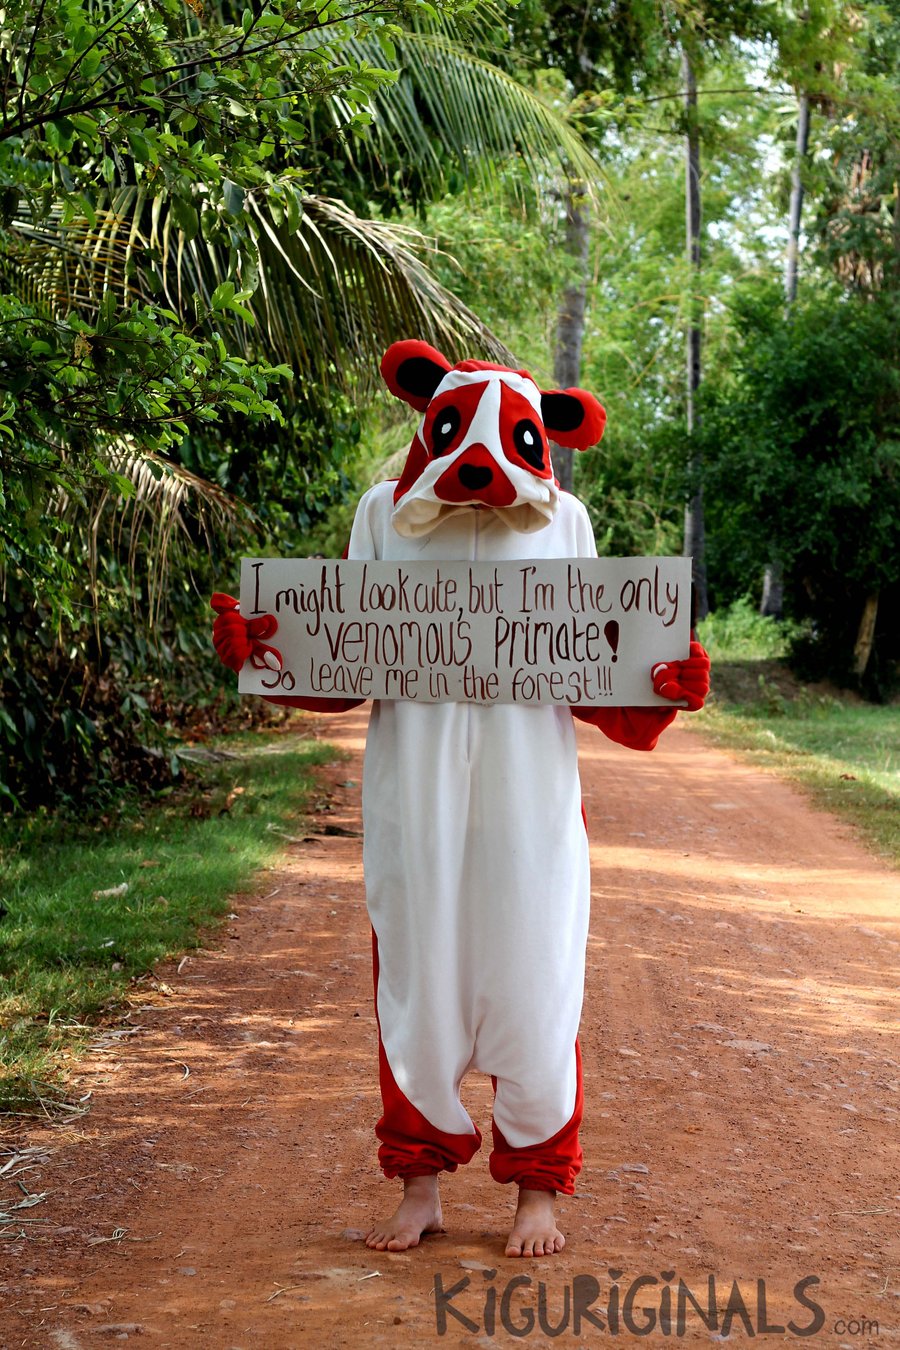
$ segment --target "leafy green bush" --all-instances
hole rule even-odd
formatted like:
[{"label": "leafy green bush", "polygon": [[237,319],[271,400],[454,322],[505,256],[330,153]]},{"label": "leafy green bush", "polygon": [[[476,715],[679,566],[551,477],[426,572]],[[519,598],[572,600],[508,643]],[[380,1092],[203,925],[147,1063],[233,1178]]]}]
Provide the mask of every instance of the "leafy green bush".
[{"label": "leafy green bush", "polygon": [[[269,719],[269,708],[260,700],[238,699],[234,678],[214,657],[210,634],[212,615],[206,598],[218,585],[226,589],[231,579],[225,564],[197,558],[190,569],[175,551],[165,572],[148,536],[149,547],[132,550],[131,565],[111,555],[101,559],[93,583],[84,568],[74,572],[67,615],[57,613],[51,603],[34,603],[28,582],[9,572],[0,605],[0,811],[25,812],[41,807],[68,807],[94,816],[118,796],[160,791],[182,775],[181,746],[185,740],[204,740],[212,730],[234,729]],[[240,539],[222,540],[230,558],[240,551]],[[187,512],[181,522],[186,530],[197,525]],[[128,533],[121,518],[117,527],[125,533],[124,550],[128,553]]]},{"label": "leafy green bush", "polygon": [[743,596],[730,604],[711,613],[697,625],[697,632],[700,640],[712,657],[722,660],[760,660],[786,656],[793,626],[760,614],[749,596]]},{"label": "leafy green bush", "polygon": [[[709,566],[725,598],[745,593],[748,577],[761,576],[765,564],[777,559],[783,567],[786,615],[805,627],[792,640],[791,663],[802,679],[829,678],[852,684],[869,697],[884,698],[896,680],[900,658],[900,629],[892,618],[900,607],[900,554],[897,531],[900,508],[900,365],[898,350],[900,297],[889,291],[863,298],[830,288],[802,297],[786,315],[780,289],[756,282],[739,290],[731,308],[736,333],[728,358],[708,379],[701,435],[704,449]],[[879,609],[873,644],[860,676],[857,644],[866,607],[874,599]]]}]

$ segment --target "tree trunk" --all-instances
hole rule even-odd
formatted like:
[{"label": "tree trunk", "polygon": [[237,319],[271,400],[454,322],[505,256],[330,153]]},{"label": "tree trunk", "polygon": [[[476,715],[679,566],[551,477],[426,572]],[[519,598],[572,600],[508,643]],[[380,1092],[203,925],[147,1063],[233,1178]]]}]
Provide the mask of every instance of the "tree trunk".
[{"label": "tree trunk", "polygon": [[[687,117],[686,151],[686,242],[689,267],[689,307],[687,341],[687,426],[689,435],[693,435],[699,424],[695,403],[701,380],[701,334],[700,285],[701,237],[700,148],[697,120],[697,96],[694,72],[688,51],[682,47],[682,72],[684,87],[684,104]],[[705,557],[705,532],[701,474],[702,463],[699,452],[695,450],[690,457],[689,476],[692,486],[685,510],[684,555],[692,558],[692,575],[694,590],[694,617],[699,620],[709,614]]]},{"label": "tree trunk", "polygon": [[804,193],[802,172],[808,151],[809,129],[809,101],[806,94],[801,93],[799,97],[795,157],[792,169],[789,217],[789,234],[785,272],[785,296],[787,304],[791,305],[796,298],[798,279],[799,241]]},{"label": "tree trunk", "polygon": [[[796,299],[798,284],[799,260],[799,240],[801,229],[804,194],[803,169],[808,152],[810,117],[808,96],[802,92],[798,97],[798,120],[795,147],[795,159],[792,167],[789,215],[789,234],[785,267],[784,288],[786,305],[789,309]],[[773,544],[770,559],[764,571],[760,614],[778,619],[783,616],[783,571],[781,561]]]},{"label": "tree trunk", "polygon": [[874,641],[879,601],[879,593],[873,593],[866,598],[860,622],[854,650],[854,673],[861,678],[864,674],[868,665]]},{"label": "tree trunk", "polygon": [[[554,360],[554,380],[558,388],[577,387],[580,381],[581,354],[585,322],[590,236],[590,205],[582,183],[569,177],[566,186],[566,225],[565,250],[572,261],[573,274],[563,293],[558,314]],[[551,442],[552,463],[562,490],[573,491],[573,451]]]},{"label": "tree trunk", "polygon": [[783,597],[784,593],[782,565],[772,548],[773,558],[766,566],[764,571],[762,596],[759,611],[761,615],[778,619],[783,618]]}]

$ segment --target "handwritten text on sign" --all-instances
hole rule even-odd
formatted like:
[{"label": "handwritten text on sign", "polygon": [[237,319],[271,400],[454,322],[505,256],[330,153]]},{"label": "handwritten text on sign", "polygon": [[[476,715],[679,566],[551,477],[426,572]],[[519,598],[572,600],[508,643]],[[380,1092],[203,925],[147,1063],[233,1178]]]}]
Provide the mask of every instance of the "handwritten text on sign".
[{"label": "handwritten text on sign", "polygon": [[270,642],[283,654],[282,671],[254,670],[248,661],[240,675],[240,692],[395,699],[434,702],[648,706],[668,703],[653,693],[649,671],[654,662],[687,657],[689,644],[691,564],[686,558],[573,559],[488,563],[243,559],[241,578],[241,612],[247,619],[263,613],[276,615],[279,629]]}]

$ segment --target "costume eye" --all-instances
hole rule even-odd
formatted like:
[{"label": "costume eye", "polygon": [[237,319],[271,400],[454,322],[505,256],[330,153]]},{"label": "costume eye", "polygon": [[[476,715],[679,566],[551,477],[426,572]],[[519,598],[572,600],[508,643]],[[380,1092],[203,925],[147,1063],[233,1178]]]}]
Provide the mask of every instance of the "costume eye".
[{"label": "costume eye", "polygon": [[431,434],[433,456],[438,457],[446,453],[457,434],[461,424],[461,416],[459,410],[452,405],[448,405],[439,411],[434,421]]},{"label": "costume eye", "polygon": [[530,419],[522,419],[516,425],[513,431],[513,441],[516,449],[523,460],[537,470],[542,470],[544,466],[543,441],[540,430],[535,422]]}]

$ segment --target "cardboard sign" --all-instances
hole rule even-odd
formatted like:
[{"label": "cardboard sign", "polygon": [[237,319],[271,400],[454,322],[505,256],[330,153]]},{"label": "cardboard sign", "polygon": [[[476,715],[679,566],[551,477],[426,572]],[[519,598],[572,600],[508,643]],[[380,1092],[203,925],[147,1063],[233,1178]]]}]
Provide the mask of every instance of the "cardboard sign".
[{"label": "cardboard sign", "polygon": [[673,706],[653,693],[649,670],[655,662],[688,656],[690,626],[691,560],[676,558],[514,560],[502,563],[251,559],[241,561],[241,612],[246,618],[273,613],[279,628],[269,643],[281,652],[282,671],[257,670],[247,661],[240,675],[239,692],[423,701],[554,705]]}]

